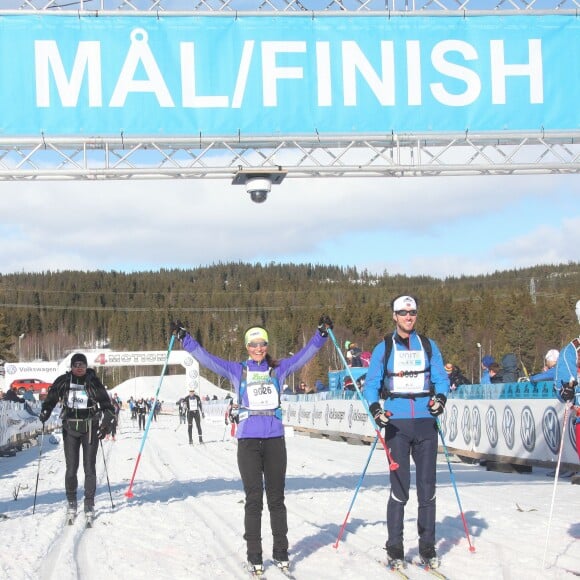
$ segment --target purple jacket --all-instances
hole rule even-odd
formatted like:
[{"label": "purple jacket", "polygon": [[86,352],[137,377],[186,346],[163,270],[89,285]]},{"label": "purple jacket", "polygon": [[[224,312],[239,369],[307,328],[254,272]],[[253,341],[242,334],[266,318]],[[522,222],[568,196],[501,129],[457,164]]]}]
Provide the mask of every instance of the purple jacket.
[{"label": "purple jacket", "polygon": [[[233,401],[239,401],[241,408],[249,403],[245,392],[240,402],[239,399],[240,384],[243,376],[243,363],[224,360],[208,352],[193,338],[188,333],[183,340],[183,348],[187,351],[202,365],[213,372],[229,380],[234,387],[236,395]],[[272,372],[281,389],[287,376],[297,371],[316,355],[326,342],[327,338],[321,336],[317,330],[305,347],[289,358],[280,359],[277,367]],[[269,438],[280,437],[284,435],[284,429],[282,421],[277,416],[261,415],[251,415],[246,419],[240,422],[236,434],[237,439],[248,438]],[[260,363],[247,359],[247,370],[268,370],[268,365],[265,360]]]}]

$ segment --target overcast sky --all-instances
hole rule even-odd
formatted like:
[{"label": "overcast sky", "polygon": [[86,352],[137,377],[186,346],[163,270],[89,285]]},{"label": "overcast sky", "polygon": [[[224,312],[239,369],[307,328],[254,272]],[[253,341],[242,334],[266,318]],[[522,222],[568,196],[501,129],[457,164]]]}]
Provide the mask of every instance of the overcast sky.
[{"label": "overcast sky", "polygon": [[355,266],[375,272],[422,274],[440,277],[482,273],[541,264],[556,264],[580,260],[580,180],[578,175],[546,175],[542,176],[332,179],[288,179],[273,188],[265,204],[252,203],[243,186],[232,186],[228,180],[196,180],[2,183],[0,271],[4,273],[71,269],[133,271],[192,267],[230,261],[311,263]]}]

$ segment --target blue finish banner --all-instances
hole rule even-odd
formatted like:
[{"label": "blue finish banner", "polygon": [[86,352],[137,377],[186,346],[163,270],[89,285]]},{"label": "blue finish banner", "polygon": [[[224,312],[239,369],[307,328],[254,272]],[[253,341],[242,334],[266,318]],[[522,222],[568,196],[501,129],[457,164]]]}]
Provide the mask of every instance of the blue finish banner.
[{"label": "blue finish banner", "polygon": [[430,16],[344,15],[256,16],[255,15],[143,16],[0,15],[0,48],[4,57],[0,73],[0,136],[102,136],[113,135],[198,136],[270,136],[322,134],[375,134],[473,131],[576,130],[580,128],[580,18],[566,15]]}]

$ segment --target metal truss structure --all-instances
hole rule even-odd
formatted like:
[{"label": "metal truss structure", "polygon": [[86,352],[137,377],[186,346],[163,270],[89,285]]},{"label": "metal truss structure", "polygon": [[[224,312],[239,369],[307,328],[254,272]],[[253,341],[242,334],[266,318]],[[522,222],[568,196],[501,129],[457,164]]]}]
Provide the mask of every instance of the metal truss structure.
[{"label": "metal truss structure", "polygon": [[[550,132],[536,132],[436,134],[342,135],[279,135],[255,137],[240,135],[208,138],[201,136],[168,138],[150,137],[130,138],[126,136],[102,137],[51,138],[44,136],[29,139],[4,137],[0,139],[0,180],[24,181],[45,179],[68,180],[195,178],[225,178],[233,180],[240,171],[284,170],[286,177],[383,177],[471,175],[561,174],[580,173],[580,131]],[[183,14],[221,12],[263,13],[268,12],[300,13],[309,12],[327,13],[331,11],[400,13],[419,12],[424,15],[529,13],[542,14],[579,13],[580,0],[497,0],[490,2],[477,0],[216,0],[3,0],[2,12],[21,11],[120,14]]]}]

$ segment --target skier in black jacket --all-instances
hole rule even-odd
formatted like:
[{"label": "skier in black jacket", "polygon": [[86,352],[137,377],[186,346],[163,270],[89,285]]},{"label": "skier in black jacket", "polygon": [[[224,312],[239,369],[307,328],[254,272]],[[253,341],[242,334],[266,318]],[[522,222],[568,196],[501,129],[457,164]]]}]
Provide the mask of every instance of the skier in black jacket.
[{"label": "skier in black jacket", "polygon": [[184,400],[187,410],[188,435],[189,439],[189,445],[193,444],[192,434],[193,422],[195,419],[200,444],[203,442],[200,415],[205,418],[200,397],[194,393],[195,391],[192,387],[189,391],[189,395]]},{"label": "skier in black jacket", "polygon": [[104,438],[111,430],[115,420],[115,411],[106,389],[96,375],[94,370],[87,368],[87,360],[84,354],[76,353],[71,360],[71,371],[58,377],[50,388],[41,410],[39,418],[42,423],[47,421],[57,403],[62,403],[61,417],[62,421],[63,444],[66,464],[65,489],[68,503],[67,516],[70,523],[76,514],[78,481],[77,477],[81,445],[83,450],[83,466],[85,475],[84,492],[84,510],[88,520],[92,520],[94,513],[94,502],[96,487],[96,459],[99,440]]}]

